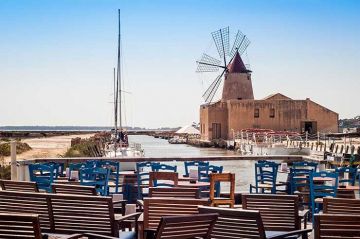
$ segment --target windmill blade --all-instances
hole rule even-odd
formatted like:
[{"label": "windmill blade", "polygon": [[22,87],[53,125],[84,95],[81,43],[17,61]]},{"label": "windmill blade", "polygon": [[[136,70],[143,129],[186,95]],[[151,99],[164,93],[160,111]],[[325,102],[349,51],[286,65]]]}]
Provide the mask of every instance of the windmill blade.
[{"label": "windmill blade", "polygon": [[241,56],[246,49],[250,43],[249,39],[239,30],[238,31],[236,35],[234,43],[232,49],[230,53],[230,58],[233,58],[237,51],[238,51]]},{"label": "windmill blade", "polygon": [[229,47],[230,49],[229,42],[229,27],[227,27],[218,30],[214,32],[212,32],[212,36],[216,46],[218,52],[221,59],[224,59],[224,63],[226,66],[226,58],[229,54]]},{"label": "windmill blade", "polygon": [[197,61],[198,65],[196,72],[214,72],[218,71],[220,66],[221,62],[221,61],[204,53],[199,61]]},{"label": "windmill blade", "polygon": [[227,71],[226,70],[225,68],[222,73],[218,76],[216,78],[208,88],[205,92],[202,97],[203,97],[206,103],[210,103],[212,100],[220,85],[222,78],[223,74]]}]

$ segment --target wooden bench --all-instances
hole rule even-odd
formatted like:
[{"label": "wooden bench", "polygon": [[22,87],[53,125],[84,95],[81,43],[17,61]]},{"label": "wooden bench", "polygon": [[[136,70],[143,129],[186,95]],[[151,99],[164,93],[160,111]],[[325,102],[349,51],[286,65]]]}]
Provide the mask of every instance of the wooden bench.
[{"label": "wooden bench", "polygon": [[347,238],[360,239],[360,227],[359,223],[360,219],[360,215],[336,214],[315,214],[314,219],[314,239],[334,239]]},{"label": "wooden bench", "polygon": [[53,194],[54,193],[66,194],[85,195],[98,195],[96,191],[95,187],[91,186],[73,185],[67,184],[52,184],[51,186]]},{"label": "wooden bench", "polygon": [[324,197],[323,200],[323,213],[328,214],[345,214],[360,215],[360,200],[358,199],[350,199],[336,198],[332,198]]},{"label": "wooden bench", "polygon": [[215,223],[219,214],[213,213],[211,214],[202,214],[186,216],[165,216],[161,218],[159,226],[156,233],[156,239],[169,238],[176,238],[181,239],[192,238],[211,239],[211,233],[213,229]]},{"label": "wooden bench", "polygon": [[286,231],[301,230],[301,218],[299,215],[299,197],[295,195],[282,195],[260,194],[242,194],[242,208],[246,210],[259,210],[264,224],[265,230],[270,231]]},{"label": "wooden bench", "polygon": [[[19,238],[26,239],[24,238],[40,239],[44,238],[41,232],[40,223],[38,215],[32,214],[12,214],[0,213],[0,238]],[[61,235],[61,239],[74,239],[81,238],[81,235],[78,234],[74,235]],[[53,237],[49,237],[50,239]]]},{"label": "wooden bench", "polygon": [[133,218],[137,219],[139,213],[132,214],[125,216],[114,214],[113,203],[111,197],[92,196],[86,196],[63,194],[49,194],[21,192],[0,191],[0,203],[2,212],[11,213],[27,213],[39,215],[41,228],[44,232],[49,233],[71,234],[76,233],[92,233],[107,236],[119,236],[119,230],[120,222],[126,219]]},{"label": "wooden bench", "polygon": [[218,213],[218,219],[215,224],[214,228],[211,235],[211,238],[227,238],[231,239],[244,238],[257,238],[262,239],[269,238],[284,238],[288,237],[295,238],[301,234],[303,238],[307,238],[307,233],[311,231],[312,229],[297,230],[288,232],[275,232],[265,231],[265,229],[262,218],[259,211],[251,210],[242,210],[226,208],[212,207],[208,207],[200,206],[198,210],[200,214],[205,213]]},{"label": "wooden bench", "polygon": [[[144,212],[143,231],[155,231],[158,227],[162,216],[170,216],[189,215],[198,213],[198,206],[203,205],[209,205],[209,201],[206,199],[186,199],[164,198],[144,198]],[[143,232],[138,231],[142,234]]]},{"label": "wooden bench", "polygon": [[17,181],[9,180],[0,180],[0,186],[1,190],[14,191],[33,192],[39,192],[39,190],[36,182]]},{"label": "wooden bench", "polygon": [[149,190],[149,197],[163,197],[182,198],[192,198],[196,199],[200,198],[199,191],[198,189],[194,188],[184,188],[174,187],[168,188],[154,187],[150,187]]}]

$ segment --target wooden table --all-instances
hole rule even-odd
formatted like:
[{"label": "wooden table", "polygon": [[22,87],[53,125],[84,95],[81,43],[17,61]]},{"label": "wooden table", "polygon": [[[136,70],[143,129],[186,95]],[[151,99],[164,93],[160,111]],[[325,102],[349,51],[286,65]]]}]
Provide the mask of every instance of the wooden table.
[{"label": "wooden table", "polygon": [[346,185],[346,187],[338,187],[338,190],[354,191],[358,191],[360,190],[360,186],[358,185],[353,186],[351,185]]},{"label": "wooden table", "polygon": [[196,183],[190,183],[190,181],[179,181],[178,183],[178,187],[184,187],[193,188],[208,187],[210,186],[210,182],[202,182],[196,181]]}]

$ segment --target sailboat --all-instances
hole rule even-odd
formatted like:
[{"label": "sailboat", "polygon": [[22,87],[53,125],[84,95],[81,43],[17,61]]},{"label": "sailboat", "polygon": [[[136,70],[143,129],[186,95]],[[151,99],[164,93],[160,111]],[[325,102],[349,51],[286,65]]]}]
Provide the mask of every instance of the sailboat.
[{"label": "sailboat", "polygon": [[[118,33],[118,40],[117,63],[117,69],[114,68],[114,126],[115,126],[111,140],[107,147],[105,151],[105,157],[111,158],[132,157],[144,157],[144,152],[142,148],[141,149],[141,144],[135,143],[129,144],[126,133],[124,132],[122,124],[122,99],[121,74],[121,36],[120,13],[120,8],[118,11],[119,26]],[[118,118],[119,120],[119,126],[118,123]]]}]

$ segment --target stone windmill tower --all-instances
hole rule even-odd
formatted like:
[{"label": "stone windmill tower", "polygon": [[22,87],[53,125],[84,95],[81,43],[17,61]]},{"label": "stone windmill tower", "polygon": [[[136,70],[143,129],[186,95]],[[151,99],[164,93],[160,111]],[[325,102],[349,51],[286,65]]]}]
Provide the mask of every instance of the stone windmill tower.
[{"label": "stone windmill tower", "polygon": [[211,103],[223,79],[224,80],[222,96],[221,100],[224,101],[236,99],[238,100],[247,99],[254,99],[251,78],[251,71],[247,68],[242,59],[241,56],[245,51],[250,43],[247,37],[240,31],[237,32],[234,42],[230,51],[229,27],[227,27],[211,33],[221,60],[204,53],[199,61],[197,61],[198,66],[197,68],[197,72],[219,72],[221,69],[221,72],[207,89],[203,95],[203,97],[206,103]]}]

